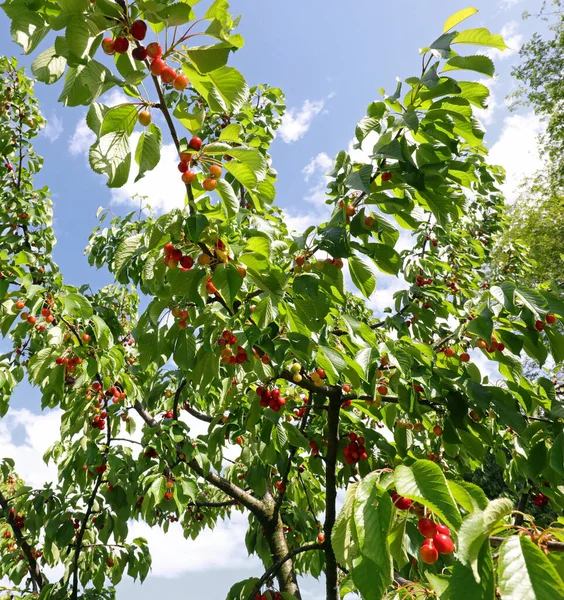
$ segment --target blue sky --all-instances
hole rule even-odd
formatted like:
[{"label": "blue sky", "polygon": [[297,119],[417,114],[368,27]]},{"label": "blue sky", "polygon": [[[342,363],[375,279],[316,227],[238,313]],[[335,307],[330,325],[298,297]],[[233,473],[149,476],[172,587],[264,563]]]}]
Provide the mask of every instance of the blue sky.
[{"label": "blue sky", "polygon": [[[344,3],[333,0],[288,0],[282,5],[262,0],[232,0],[233,13],[243,12],[240,30],[246,41],[245,47],[233,56],[231,63],[244,74],[249,84],[268,83],[285,90],[289,112],[271,152],[279,177],[277,203],[287,210],[295,226],[323,219],[326,210],[322,202],[325,172],[330,168],[331,158],[340,150],[349,148],[356,122],[364,115],[366,106],[379,97],[378,88],[394,91],[397,76],[403,79],[419,73],[419,50],[441,34],[443,22],[449,15],[471,4],[466,0],[397,0],[385,3],[374,0],[355,0]],[[130,210],[129,194],[141,190],[159,210],[181,205],[183,198],[173,148],[165,145],[162,164],[141,182],[141,187],[126,186],[125,190],[114,192],[105,187],[104,178],[91,172],[86,159],[89,137],[83,121],[86,108],[65,108],[56,102],[61,89],[61,82],[53,86],[37,85],[36,92],[49,125],[37,141],[36,150],[45,157],[45,166],[37,180],[37,186],[48,185],[53,195],[57,244],[55,255],[68,283],[101,286],[111,282],[109,274],[89,268],[83,253],[89,233],[96,224],[96,208],[110,205],[115,213]],[[125,582],[119,587],[118,598],[153,599],[156,594],[222,600],[233,581],[262,573],[255,558],[247,558],[243,545],[244,519],[207,534],[197,543],[183,541],[179,531],[165,537],[140,526],[138,533],[147,536],[154,549],[154,572],[142,587]],[[503,99],[515,88],[509,75],[520,44],[542,25],[536,20],[521,21],[522,10],[537,11],[541,0],[481,0],[470,3],[481,11],[464,25],[471,27],[485,26],[495,32],[503,31],[512,50],[501,56],[493,52],[499,76],[491,85],[493,96],[490,109],[482,114],[493,161],[508,169],[507,196],[513,198],[519,178],[539,166],[535,137],[541,126],[532,113],[509,114]],[[16,456],[21,475],[36,485],[54,474],[40,464],[38,458],[55,437],[59,414],[40,415],[38,396],[27,387],[17,391],[12,415],[0,423],[1,454]],[[371,305],[377,310],[387,305],[398,284],[383,276]],[[0,53],[19,56],[22,50],[10,41],[8,20],[0,13]],[[304,583],[304,600],[322,600],[322,584],[310,581]],[[30,65],[30,57],[20,57],[23,65]]]}]

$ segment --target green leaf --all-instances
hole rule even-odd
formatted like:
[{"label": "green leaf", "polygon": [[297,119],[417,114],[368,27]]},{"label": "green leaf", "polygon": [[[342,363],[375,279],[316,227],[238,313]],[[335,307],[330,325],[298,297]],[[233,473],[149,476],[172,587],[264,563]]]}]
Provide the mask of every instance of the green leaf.
[{"label": "green leaf", "polygon": [[453,44],[468,44],[491,47],[495,48],[501,51],[508,49],[508,47],[505,43],[501,35],[497,34],[491,34],[489,30],[485,28],[475,28],[459,32],[453,41]]},{"label": "green leaf", "polygon": [[65,310],[65,312],[77,318],[86,319],[93,315],[93,310],[90,303],[83,295],[76,293],[70,293],[61,297]]},{"label": "green leaf", "polygon": [[441,600],[495,600],[496,596],[495,591],[495,579],[493,563],[491,553],[490,544],[486,541],[480,548],[477,559],[477,572],[478,576],[476,579],[471,568],[458,561],[455,563],[449,583],[448,592],[445,596],[441,595]]},{"label": "green leaf", "polygon": [[564,475],[564,433],[560,432],[554,440],[553,444],[550,450],[549,463],[550,461],[550,467],[557,473],[562,476]]},{"label": "green leaf", "polygon": [[127,132],[122,131],[118,131],[101,137],[91,148],[89,154],[89,161],[91,167],[96,173],[105,174],[108,178],[107,186],[114,188],[121,187],[127,182],[131,164],[131,154]]},{"label": "green leaf", "polygon": [[65,58],[57,55],[54,45],[41,53],[36,57],[31,66],[31,70],[34,76],[40,81],[49,85],[59,80],[64,73],[67,62]]},{"label": "green leaf", "polygon": [[460,23],[470,17],[479,12],[476,8],[469,7],[461,10],[457,12],[452,15],[446,20],[443,29],[444,34],[449,31],[455,27]]},{"label": "green leaf", "polygon": [[505,600],[555,600],[564,598],[564,583],[553,565],[540,549],[532,541],[528,536],[513,535],[505,540],[500,548],[498,568],[498,583],[501,597]]},{"label": "green leaf", "polygon": [[331,540],[331,544],[338,562],[344,565],[349,564],[349,558],[352,540],[352,535],[351,524],[353,512],[353,505],[359,483],[353,483],[348,487],[346,491],[344,504],[336,520],[332,531]]},{"label": "green leaf", "polygon": [[243,278],[234,266],[229,264],[222,264],[217,266],[213,273],[213,281],[215,286],[218,290],[228,306],[232,307],[237,295],[241,288],[243,283]]},{"label": "green leaf", "polygon": [[117,277],[125,265],[132,257],[140,246],[143,235],[142,233],[138,233],[123,240],[117,249],[114,256],[113,269],[116,276]]},{"label": "green leaf", "polygon": [[137,121],[137,106],[129,104],[125,104],[110,108],[104,117],[100,133],[100,137],[110,133],[119,132],[125,132],[129,135],[131,135]]},{"label": "green leaf", "polygon": [[475,55],[473,56],[457,56],[452,58],[447,61],[443,69],[444,72],[455,70],[470,70],[493,77],[495,70],[494,62],[487,56]]},{"label": "green leaf", "polygon": [[353,254],[348,259],[348,264],[351,277],[354,284],[366,298],[370,297],[376,286],[376,271],[372,262],[366,261],[361,258],[357,255]]},{"label": "green leaf", "polygon": [[350,174],[345,181],[345,185],[354,190],[370,193],[371,189],[372,167],[371,163],[362,166],[357,170]]},{"label": "green leaf", "polygon": [[187,218],[185,225],[185,231],[188,239],[194,242],[198,242],[201,235],[208,226],[209,222],[208,218],[202,214],[198,213]]},{"label": "green leaf", "polygon": [[478,576],[478,555],[483,544],[488,542],[489,537],[498,523],[513,510],[513,505],[511,501],[507,499],[502,498],[491,501],[483,511],[476,511],[465,519],[459,532],[458,555],[460,561],[472,569],[477,580]]},{"label": "green leaf", "polygon": [[309,441],[297,427],[286,421],[282,421],[282,426],[286,432],[290,445],[307,449],[309,448]]},{"label": "green leaf", "polygon": [[10,29],[13,41],[18,44],[23,48],[24,54],[28,54],[34,50],[49,32],[50,28],[39,13],[28,8],[25,3],[17,2],[10,4],[6,2],[1,6],[11,21]]},{"label": "green leaf", "polygon": [[198,70],[202,74],[221,68],[227,64],[230,52],[232,48],[226,44],[221,43],[219,44],[189,48],[186,52],[192,62]]},{"label": "green leaf", "polygon": [[183,69],[196,91],[202,95],[208,103],[212,111],[225,113],[236,112],[241,108],[248,97],[249,91],[246,81],[239,71],[233,67],[224,66],[205,74],[201,74],[195,69],[184,63]]},{"label": "green leaf", "polygon": [[396,469],[395,473],[396,489],[397,493],[416,501],[428,507],[453,529],[458,530],[462,521],[460,514],[449,489],[444,475],[440,467],[433,462],[426,460],[417,460],[409,467],[400,464]]},{"label": "green leaf", "polygon": [[552,327],[547,327],[545,331],[549,341],[550,350],[556,364],[561,364],[564,360],[564,335],[554,328]]},{"label": "green leaf", "polygon": [[471,483],[463,481],[449,480],[448,482],[449,488],[456,502],[464,508],[469,514],[477,510],[482,510],[486,508],[488,504],[488,500],[487,497],[481,488]]},{"label": "green leaf", "polygon": [[228,218],[232,218],[238,213],[240,204],[231,184],[222,178],[217,180],[217,186],[216,190],[222,201]]},{"label": "green leaf", "polygon": [[483,109],[487,108],[487,99],[490,95],[489,89],[483,84],[476,82],[469,82],[461,81],[457,83],[461,89],[460,96],[464,98],[479,108]]},{"label": "green leaf", "polygon": [[136,182],[142,178],[146,172],[155,168],[158,164],[160,160],[162,134],[160,128],[154,124],[150,124],[147,130],[142,133],[138,142],[135,154],[135,160],[139,168],[139,172],[135,180]]}]

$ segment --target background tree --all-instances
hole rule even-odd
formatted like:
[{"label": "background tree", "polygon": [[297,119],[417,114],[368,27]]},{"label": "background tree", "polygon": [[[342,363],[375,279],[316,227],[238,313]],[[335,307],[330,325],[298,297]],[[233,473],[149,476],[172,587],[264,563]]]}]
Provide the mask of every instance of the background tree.
[{"label": "background tree", "polygon": [[[1,358],[2,410],[8,410],[12,389],[25,377],[41,390],[42,406],[62,408],[61,438],[46,456],[58,465],[58,482],[35,491],[17,478],[12,461],[3,462],[0,495],[2,538],[1,574],[10,577],[13,598],[111,598],[124,572],[144,579],[151,563],[145,541],[128,539],[129,520],[139,519],[165,530],[176,525],[191,537],[237,510],[249,515],[246,547],[264,561],[265,574],[233,585],[229,600],[300,599],[298,574],[325,575],[327,600],[355,591],[368,600],[392,597],[495,598],[498,589],[504,599],[562,598],[563,528],[524,515],[530,503],[563,509],[563,404],[550,378],[528,379],[520,362],[522,351],[539,363],[564,361],[563,302],[558,286],[530,290],[511,278],[488,274],[487,257],[494,238],[503,232],[502,170],[485,161],[484,133],[472,110],[486,105],[488,88],[459,74],[467,69],[492,77],[495,66],[486,56],[461,56],[453,49],[464,43],[505,49],[503,39],[483,28],[454,30],[477,10],[465,9],[447,20],[442,35],[422,51],[421,70],[390,95],[370,104],[355,132],[356,145],[366,149],[366,160],[354,163],[345,151],[336,157],[326,199],[334,210],[329,221],[291,237],[274,202],[276,175],[267,152],[284,109],[282,92],[264,85],[250,88],[241,74],[226,62],[243,43],[225,0],[215,0],[199,20],[188,2],[26,2],[5,2],[15,40],[32,53],[52,29],[58,33],[54,44],[35,57],[33,73],[49,85],[64,77],[62,103],[89,106],[87,123],[97,137],[89,156],[91,167],[116,188],[125,183],[135,162],[139,178],[159,163],[163,127],[179,152],[179,174],[186,186],[186,207],[157,217],[142,211],[112,218],[92,234],[88,250],[91,263],[114,273],[116,284],[98,291],[68,286],[50,259],[52,236],[48,196],[33,190],[33,176],[39,165],[29,146],[40,122],[27,78],[6,60],[1,92],[9,109],[2,122],[6,168],[0,174],[7,201],[2,206],[2,281],[1,330],[13,347]],[[377,270],[402,277],[406,283],[383,319],[376,319],[345,287],[344,264],[357,291],[367,298],[375,291]],[[510,497],[489,501],[481,488],[463,479],[492,453],[503,466],[504,485],[524,498],[516,515]],[[504,381],[494,386],[472,360],[475,351],[497,364]],[[122,89],[128,100],[112,108],[98,101],[114,86]],[[400,254],[395,248],[400,226],[412,232],[413,246]],[[51,583],[45,576],[46,566],[64,566],[64,576]],[[129,141],[137,124],[144,128],[134,152]],[[345,506],[337,517],[337,490],[345,492]],[[204,33],[210,43],[196,48],[193,38]],[[204,423],[204,433],[194,433],[197,420]],[[378,141],[365,148],[370,133]],[[551,496],[538,490],[547,482]]]}]

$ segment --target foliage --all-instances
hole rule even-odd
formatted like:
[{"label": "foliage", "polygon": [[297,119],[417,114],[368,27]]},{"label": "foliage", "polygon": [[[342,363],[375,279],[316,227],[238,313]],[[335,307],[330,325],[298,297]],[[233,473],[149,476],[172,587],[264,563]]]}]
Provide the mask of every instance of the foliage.
[{"label": "foliage", "polygon": [[564,119],[562,111],[562,105],[564,101],[564,79],[562,75],[564,68],[564,16],[561,0],[553,0],[549,5],[545,2],[538,16],[549,23],[550,38],[537,33],[520,49],[521,63],[513,69],[512,74],[521,84],[516,93],[512,96],[513,106],[524,105],[533,107],[534,111],[546,121],[546,131],[541,138],[548,160],[552,182],[560,187],[563,183],[564,165],[562,161],[564,146]]},{"label": "foliage", "polygon": [[[175,525],[192,537],[238,510],[249,515],[246,549],[264,561],[265,575],[234,584],[229,600],[300,599],[296,574],[325,575],[328,600],[355,590],[366,600],[394,597],[494,598],[497,580],[506,599],[562,597],[563,524],[515,527],[509,498],[488,500],[482,489],[463,478],[481,465],[490,449],[505,457],[503,476],[510,494],[528,494],[547,481],[551,496],[535,493],[531,498],[560,512],[564,506],[564,407],[551,378],[528,378],[521,368],[521,355],[558,368],[564,359],[562,292],[554,282],[532,291],[507,274],[489,274],[486,263],[494,238],[504,232],[503,171],[485,161],[484,131],[472,112],[487,105],[487,87],[458,77],[462,69],[492,76],[493,64],[485,56],[459,56],[457,43],[505,48],[502,38],[483,28],[454,31],[475,9],[462,10],[447,21],[442,35],[424,50],[421,74],[399,83],[396,92],[370,104],[354,135],[365,160],[355,163],[344,150],[336,156],[326,199],[333,209],[330,221],[290,236],[280,210],[274,205],[276,176],[268,151],[284,111],[282,91],[266,86],[250,87],[227,60],[243,42],[225,0],[216,0],[199,21],[191,2],[36,1],[32,6],[13,0],[2,6],[12,21],[12,37],[30,54],[52,29],[57,32],[54,46],[36,56],[33,73],[49,85],[64,76],[63,104],[89,106],[87,123],[96,135],[89,162],[114,187],[125,184],[135,160],[138,178],[159,164],[162,139],[169,135],[178,150],[186,191],[185,207],[159,216],[139,212],[111,218],[104,210],[87,247],[91,264],[111,270],[117,283],[98,292],[66,285],[49,255],[53,242],[48,191],[34,192],[31,182],[39,164],[29,145],[41,122],[27,77],[6,60],[0,93],[11,108],[0,123],[9,167],[0,176],[8,200],[0,210],[2,228],[0,328],[13,347],[1,358],[2,412],[7,412],[13,387],[25,377],[41,391],[42,406],[63,409],[60,439],[45,456],[60,470],[57,482],[35,491],[16,479],[13,462],[3,463],[0,526],[15,538],[15,547],[1,554],[0,573],[13,581],[13,598],[110,598],[124,573],[143,579],[151,566],[145,541],[128,539],[129,522],[136,519],[166,530]],[[406,283],[380,321],[345,287],[344,263],[357,290],[369,299],[377,288],[378,271],[399,276]],[[164,66],[132,58],[143,54],[137,18],[149,22],[149,39],[172,40],[161,55],[182,72],[149,75]],[[450,529],[422,547],[416,521],[426,514]],[[475,363],[478,354],[497,368],[503,381],[497,386]],[[104,105],[104,95],[116,86],[126,95],[122,105]],[[402,253],[395,249],[401,227],[411,233],[413,245]],[[188,42],[201,31],[214,41],[207,46],[193,47]],[[60,580],[47,582],[45,568],[64,566]],[[131,143],[137,120],[146,127],[133,151]],[[337,489],[347,492],[344,509],[336,515]],[[149,300],[140,316],[138,291]],[[100,62],[100,45],[114,57]],[[205,433],[194,433],[196,420],[205,423]],[[151,124],[146,111],[164,118]],[[101,41],[108,28],[116,38]]]}]

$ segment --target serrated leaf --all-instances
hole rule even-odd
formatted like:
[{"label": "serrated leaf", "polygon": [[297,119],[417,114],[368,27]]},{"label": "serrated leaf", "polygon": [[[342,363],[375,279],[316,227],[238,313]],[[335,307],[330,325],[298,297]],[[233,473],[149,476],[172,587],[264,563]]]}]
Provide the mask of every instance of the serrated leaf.
[{"label": "serrated leaf", "polygon": [[34,76],[40,81],[49,85],[59,80],[64,73],[67,62],[64,57],[57,55],[57,53],[54,46],[51,47],[45,50],[36,57],[31,66],[31,70]]},{"label": "serrated leaf", "polygon": [[453,39],[453,44],[470,44],[495,48],[501,51],[508,49],[508,47],[505,43],[502,36],[498,34],[492,34],[487,28],[475,28],[462,31]]},{"label": "serrated leaf", "polygon": [[139,167],[139,172],[135,180],[136,182],[143,177],[146,172],[155,168],[158,164],[160,160],[162,134],[160,128],[154,124],[150,124],[147,131],[144,131],[141,135],[138,142],[135,154],[135,160]]},{"label": "serrated leaf", "polygon": [[376,270],[372,262],[367,260],[364,260],[357,255],[353,254],[348,259],[348,264],[351,277],[354,284],[366,298],[370,297],[376,286]]},{"label": "serrated leaf", "polygon": [[443,68],[443,72],[454,70],[471,70],[492,77],[495,72],[495,67],[493,61],[489,57],[480,55],[476,55],[472,56],[457,56],[450,59],[446,62]]},{"label": "serrated leaf", "polygon": [[456,12],[452,15],[446,20],[443,28],[443,32],[447,32],[456,27],[460,23],[470,17],[477,13],[478,13],[478,9],[469,7]]},{"label": "serrated leaf", "polygon": [[228,218],[232,218],[239,212],[239,201],[230,183],[222,178],[217,180],[217,186],[216,190],[222,201]]}]

